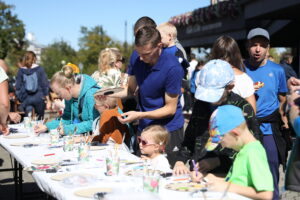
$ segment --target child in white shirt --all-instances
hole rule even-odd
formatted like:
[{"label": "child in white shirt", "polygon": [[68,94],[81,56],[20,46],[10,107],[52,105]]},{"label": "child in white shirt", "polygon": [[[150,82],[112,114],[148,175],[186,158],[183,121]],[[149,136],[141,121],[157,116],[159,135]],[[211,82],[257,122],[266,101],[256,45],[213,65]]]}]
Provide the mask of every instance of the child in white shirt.
[{"label": "child in white shirt", "polygon": [[163,154],[166,144],[168,140],[169,133],[168,132],[163,126],[157,125],[153,125],[149,126],[143,130],[140,137],[138,137],[139,145],[142,154],[144,154],[141,159],[146,159],[150,160],[151,166],[152,169],[159,170],[163,172],[171,172],[170,166],[168,161],[166,157]]}]

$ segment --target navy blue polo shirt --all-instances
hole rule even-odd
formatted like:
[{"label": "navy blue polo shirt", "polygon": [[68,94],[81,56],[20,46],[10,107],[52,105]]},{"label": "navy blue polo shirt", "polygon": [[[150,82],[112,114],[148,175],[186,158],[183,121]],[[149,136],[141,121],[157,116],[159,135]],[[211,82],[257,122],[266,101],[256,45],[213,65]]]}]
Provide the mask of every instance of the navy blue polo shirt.
[{"label": "navy blue polo shirt", "polygon": [[[134,75],[136,79],[137,83],[139,87],[139,108],[141,112],[152,111],[160,108],[165,105],[165,93],[177,95],[181,95],[181,81],[183,77],[183,71],[177,57],[165,52],[163,49],[157,62],[153,67],[145,63],[138,58],[129,71],[129,75]],[[146,127],[153,124],[159,124],[164,126],[170,131],[174,131],[179,129],[183,127],[184,121],[181,104],[178,99],[177,107],[175,115],[167,118],[161,119],[143,119],[139,120],[139,126],[138,128],[140,132]]]},{"label": "navy blue polo shirt", "polygon": [[133,73],[132,70],[133,66],[138,59],[139,61],[139,56],[136,50],[134,50],[131,55],[130,57],[129,66],[128,64],[127,74],[131,74],[130,75]]}]

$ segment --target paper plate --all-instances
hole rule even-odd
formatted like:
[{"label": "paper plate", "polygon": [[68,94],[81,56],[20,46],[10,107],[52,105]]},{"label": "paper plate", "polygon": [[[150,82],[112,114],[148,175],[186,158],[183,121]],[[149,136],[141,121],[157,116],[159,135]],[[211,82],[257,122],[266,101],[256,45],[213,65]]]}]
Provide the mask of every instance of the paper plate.
[{"label": "paper plate", "polygon": [[110,193],[112,192],[112,188],[100,187],[96,187],[98,188],[90,188],[78,190],[73,193],[77,196],[89,198],[93,198],[95,193],[101,192]]},{"label": "paper plate", "polygon": [[3,138],[10,139],[16,139],[25,138],[29,137],[29,135],[21,134],[9,134],[11,135],[3,136]]},{"label": "paper plate", "polygon": [[18,146],[29,145],[33,144],[31,145],[37,145],[41,143],[37,142],[15,142],[17,143],[12,143],[9,145],[14,146]]},{"label": "paper plate", "polygon": [[186,183],[180,182],[176,182],[178,183],[170,183],[165,186],[166,189],[168,189],[176,191],[187,192],[191,192],[202,189],[203,188],[205,188],[205,185],[197,183],[190,182]]},{"label": "paper plate", "polygon": [[31,162],[32,164],[37,165],[54,165],[59,163],[59,160],[56,158],[43,158],[41,159],[35,160]]},{"label": "paper plate", "polygon": [[61,181],[66,178],[74,176],[80,176],[89,177],[93,177],[94,175],[86,173],[61,173],[63,174],[58,174],[51,177],[51,179],[57,181]]},{"label": "paper plate", "polygon": [[104,150],[106,149],[106,147],[100,146],[90,146],[90,149],[89,150],[91,151]]},{"label": "paper plate", "polygon": [[94,95],[94,96],[99,95],[108,95],[120,92],[123,90],[124,90],[124,88],[118,87],[114,88],[104,88],[97,91]]}]

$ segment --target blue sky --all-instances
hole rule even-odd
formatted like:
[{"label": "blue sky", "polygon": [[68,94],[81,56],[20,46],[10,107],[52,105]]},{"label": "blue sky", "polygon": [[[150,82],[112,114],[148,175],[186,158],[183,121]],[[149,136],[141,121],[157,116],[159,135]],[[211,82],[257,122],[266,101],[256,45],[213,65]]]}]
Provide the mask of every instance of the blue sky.
[{"label": "blue sky", "polygon": [[68,42],[73,48],[78,49],[78,39],[81,35],[79,30],[82,25],[90,28],[98,25],[102,25],[107,34],[114,39],[121,41],[125,41],[125,31],[124,24],[127,19],[127,41],[131,43],[133,38],[132,29],[135,22],[139,17],[148,16],[152,18],[159,24],[167,21],[173,16],[194,10],[194,9],[210,5],[210,0],[4,0],[5,3],[16,6],[13,13],[18,15],[18,18],[24,22],[27,33],[30,32],[34,33],[36,39],[40,44],[47,45],[52,43],[61,39]]}]

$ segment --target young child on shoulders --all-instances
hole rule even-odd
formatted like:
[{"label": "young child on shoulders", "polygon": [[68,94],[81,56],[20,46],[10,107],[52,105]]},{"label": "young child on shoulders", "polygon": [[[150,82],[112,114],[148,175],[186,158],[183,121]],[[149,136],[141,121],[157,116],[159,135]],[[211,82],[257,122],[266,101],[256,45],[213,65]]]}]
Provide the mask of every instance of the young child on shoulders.
[{"label": "young child on shoulders", "polygon": [[177,39],[177,31],[176,27],[172,24],[168,22],[166,22],[157,26],[157,28],[159,31],[161,35],[161,42],[163,46],[165,52],[169,53],[176,56],[181,65],[184,70],[185,74],[184,77],[186,77],[187,73],[187,69],[189,66],[189,64],[187,60],[184,55],[186,53],[176,45],[179,43]]},{"label": "young child on shoulders", "polygon": [[[121,115],[121,114],[118,109],[119,109],[117,105],[117,98],[110,97],[106,96],[95,96],[95,107],[98,111],[100,113],[100,117],[99,117],[94,120],[93,127],[93,135],[96,135],[95,136],[92,141],[98,141],[101,143],[114,143],[121,144],[124,142],[123,139],[124,137],[129,136],[129,131],[127,125],[125,124],[120,123],[117,117]],[[125,136],[123,135],[126,134]]]},{"label": "young child on shoulders", "polygon": [[146,127],[142,132],[140,137],[138,137],[138,140],[141,152],[143,154],[142,159],[145,159],[150,160],[151,165],[152,169],[161,170],[159,171],[167,172],[171,172],[170,166],[168,161],[166,157],[163,154],[166,144],[167,143],[169,134],[167,130],[163,126],[157,125],[153,125]]},{"label": "young child on shoulders", "polygon": [[[217,177],[212,174],[207,174],[204,180],[206,180],[213,190],[224,192],[225,190],[245,196],[252,199],[272,199],[273,193],[273,180],[267,160],[267,158],[265,150],[261,143],[252,135],[247,126],[241,109],[231,105],[225,105],[223,106],[219,106],[217,110],[214,111],[210,118],[209,127],[210,137],[206,145],[207,151],[212,151],[220,142],[223,148],[225,147],[233,149],[238,152],[235,157],[233,164],[225,179]],[[191,175],[194,182],[198,182],[204,178],[203,174],[197,171],[198,166],[195,166],[194,171]]]}]

